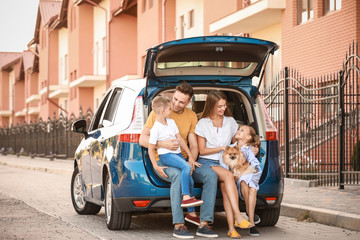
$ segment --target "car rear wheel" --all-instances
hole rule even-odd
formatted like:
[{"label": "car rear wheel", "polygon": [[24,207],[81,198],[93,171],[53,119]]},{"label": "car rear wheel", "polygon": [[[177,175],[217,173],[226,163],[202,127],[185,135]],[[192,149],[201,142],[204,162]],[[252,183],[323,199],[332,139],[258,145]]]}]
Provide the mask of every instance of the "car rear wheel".
[{"label": "car rear wheel", "polygon": [[256,214],[260,217],[261,221],[258,225],[259,226],[274,226],[278,221],[280,213],[280,207],[275,207],[277,208],[270,208],[260,209],[256,211]]},{"label": "car rear wheel", "polygon": [[84,199],[84,194],[81,176],[77,167],[76,167],[73,172],[72,178],[71,181],[71,195],[73,206],[75,210],[78,214],[85,215],[94,215],[98,213],[101,209],[101,206],[88,202]]},{"label": "car rear wheel", "polygon": [[112,189],[111,181],[109,175],[107,175],[105,183],[105,210],[106,224],[109,230],[125,230],[129,229],[131,222],[131,213],[124,212],[120,212],[117,210],[113,200]]}]

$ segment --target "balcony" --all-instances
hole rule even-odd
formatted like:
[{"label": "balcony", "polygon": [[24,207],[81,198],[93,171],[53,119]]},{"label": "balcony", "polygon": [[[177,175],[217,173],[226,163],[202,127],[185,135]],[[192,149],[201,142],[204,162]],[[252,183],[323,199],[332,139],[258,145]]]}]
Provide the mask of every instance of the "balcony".
[{"label": "balcony", "polygon": [[40,101],[40,95],[36,94],[31,95],[30,97],[26,98],[26,103],[39,103]]},{"label": "balcony", "polygon": [[261,0],[246,7],[236,12],[214,22],[210,24],[210,33],[252,33],[270,26],[281,22],[281,18],[282,12],[286,6],[286,0]]},{"label": "balcony", "polygon": [[25,117],[26,113],[27,108],[26,110],[26,108],[21,111],[19,111],[15,112],[15,117]]},{"label": "balcony", "polygon": [[3,117],[8,117],[12,115],[12,112],[9,110],[0,110],[0,116]]},{"label": "balcony", "polygon": [[[64,85],[50,85],[49,88],[49,98],[56,98],[57,95],[65,89],[68,89],[68,87]],[[39,92],[40,95],[43,95],[47,93],[47,87],[43,87],[45,88],[42,88]],[[54,96],[55,97],[51,97],[51,94],[54,94]],[[53,93],[56,92],[58,91],[59,91],[59,92],[55,94]],[[66,91],[67,90],[63,91],[66,92]]]},{"label": "balcony", "polygon": [[106,76],[104,75],[85,75],[71,82],[69,86],[70,88],[75,87],[94,87],[104,83],[106,83]]},{"label": "balcony", "polygon": [[40,107],[29,107],[28,110],[28,114],[31,115],[38,115],[40,112]]},{"label": "balcony", "polygon": [[69,88],[67,86],[63,85],[57,85],[57,89],[55,91],[53,87],[53,91],[50,91],[49,98],[52,99],[63,98],[67,98],[69,93]]}]

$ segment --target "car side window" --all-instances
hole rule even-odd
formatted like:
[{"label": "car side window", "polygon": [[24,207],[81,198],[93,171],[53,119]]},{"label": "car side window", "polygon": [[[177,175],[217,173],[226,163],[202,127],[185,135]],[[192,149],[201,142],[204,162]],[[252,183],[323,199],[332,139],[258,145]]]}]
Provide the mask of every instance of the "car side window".
[{"label": "car side window", "polygon": [[108,100],[110,96],[112,91],[109,91],[103,99],[95,114],[89,127],[89,132],[93,131],[99,128],[99,125],[101,117],[103,114],[104,109]]},{"label": "car side window", "polygon": [[102,120],[102,125],[105,127],[112,125],[113,120],[117,109],[118,104],[119,106],[119,101],[121,96],[122,90],[121,88],[116,88],[113,92],[109,102],[106,108],[106,110]]}]

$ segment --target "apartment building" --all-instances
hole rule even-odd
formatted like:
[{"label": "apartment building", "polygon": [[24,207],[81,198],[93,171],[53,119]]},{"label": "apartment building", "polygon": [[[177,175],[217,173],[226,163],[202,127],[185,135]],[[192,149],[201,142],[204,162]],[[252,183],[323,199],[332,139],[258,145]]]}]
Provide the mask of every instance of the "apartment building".
[{"label": "apartment building", "polygon": [[[148,48],[160,43],[180,38],[207,35],[233,35],[266,39],[275,42],[281,47],[269,61],[265,76],[264,87],[270,87],[273,77],[285,66],[295,67],[306,76],[312,76],[330,72],[340,68],[349,43],[354,40],[360,40],[360,1],[354,0],[243,0],[114,0],[40,0],[34,38],[29,44],[35,52],[30,65],[24,71],[25,121],[39,117],[45,119],[60,114],[78,116],[80,107],[83,111],[96,109],[105,91],[113,82],[143,76],[144,62]],[[14,61],[11,68],[7,66],[12,61],[8,60],[1,72],[1,80],[11,78],[8,89],[12,88],[21,89],[21,84],[15,81],[16,69]],[[1,124],[11,122],[17,117],[10,110],[10,102],[0,107]],[[9,93],[2,88],[1,100],[10,98]],[[17,110],[19,119],[23,115],[21,106]],[[30,74],[27,78],[26,71]]]}]

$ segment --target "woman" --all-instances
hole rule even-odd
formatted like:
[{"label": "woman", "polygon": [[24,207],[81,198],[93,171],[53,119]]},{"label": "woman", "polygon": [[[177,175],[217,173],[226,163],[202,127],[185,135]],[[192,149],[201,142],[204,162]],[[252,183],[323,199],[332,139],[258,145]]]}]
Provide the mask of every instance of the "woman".
[{"label": "woman", "polygon": [[202,115],[196,127],[195,132],[197,135],[199,151],[200,155],[198,161],[203,166],[210,166],[214,172],[218,175],[221,190],[223,197],[223,203],[226,214],[229,227],[228,236],[232,238],[241,238],[240,234],[234,229],[234,218],[235,220],[235,226],[242,228],[251,228],[253,225],[241,216],[239,208],[239,197],[233,174],[228,170],[220,166],[220,160],[226,147],[231,144],[233,137],[238,129],[238,125],[227,107],[227,102],[225,94],[220,91],[213,91],[208,94]]}]

